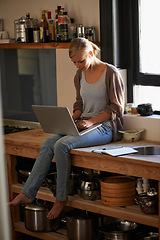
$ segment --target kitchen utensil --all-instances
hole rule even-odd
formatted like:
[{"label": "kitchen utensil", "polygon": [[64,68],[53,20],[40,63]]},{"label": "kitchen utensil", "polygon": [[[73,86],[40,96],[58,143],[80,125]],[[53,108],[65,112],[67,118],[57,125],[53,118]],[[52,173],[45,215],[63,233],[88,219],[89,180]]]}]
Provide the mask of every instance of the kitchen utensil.
[{"label": "kitchen utensil", "polygon": [[148,103],[146,104],[139,104],[137,107],[137,112],[142,116],[149,116],[153,114],[152,104]]},{"label": "kitchen utensil", "polygon": [[84,174],[82,176],[82,180],[80,182],[80,186],[78,190],[78,193],[80,197],[87,200],[91,200],[100,199],[100,188],[99,181],[94,178],[90,178],[88,175]]},{"label": "kitchen utensil", "polygon": [[142,211],[143,212],[147,214],[158,214],[158,193],[155,191],[156,190],[151,188],[148,192],[142,193],[138,195],[135,199],[136,202],[140,207]]},{"label": "kitchen utensil", "polygon": [[92,191],[88,190],[90,191],[78,189],[78,195],[82,198],[88,200],[93,200],[100,199],[100,190],[90,190]]},{"label": "kitchen utensil", "polygon": [[135,186],[136,188],[136,182],[134,178],[133,177],[123,176],[113,176],[104,178],[100,181],[101,185],[101,198],[102,202],[104,205],[113,206],[123,206],[130,205],[134,204],[135,200],[136,191]]},{"label": "kitchen utensil", "polygon": [[93,179],[89,181],[82,180],[80,185],[80,189],[83,190],[91,191],[92,190],[97,190],[99,188],[95,180]]},{"label": "kitchen utensil", "polygon": [[146,234],[145,235],[145,236],[139,240],[158,240],[159,238],[159,233],[154,232],[150,232]]},{"label": "kitchen utensil", "polygon": [[141,130],[132,130],[120,131],[118,132],[123,134],[123,139],[127,142],[134,142],[139,140],[140,138],[140,133],[144,131],[144,129],[139,129]]},{"label": "kitchen utensil", "polygon": [[15,38],[16,41],[19,42],[26,42],[25,27],[25,17],[21,17],[20,19],[14,21]]},{"label": "kitchen utensil", "polygon": [[100,232],[104,234],[105,239],[114,240],[129,240],[134,239],[134,234],[137,227],[137,224],[135,222],[131,222],[127,221],[123,220],[125,221],[115,222],[111,223],[99,229]]},{"label": "kitchen utensil", "polygon": [[37,203],[34,203],[28,204],[24,207],[25,213],[25,226],[28,230],[36,232],[47,232],[52,231],[58,228],[59,226],[59,220],[58,218],[51,220],[47,218],[47,215],[50,209],[50,208],[46,203],[46,202],[41,203],[41,205],[37,200]]},{"label": "kitchen utensil", "polygon": [[95,235],[95,220],[94,215],[91,214],[91,213],[81,210],[71,210],[73,211],[69,211],[66,215],[67,231],[67,233],[69,240],[93,240]]}]

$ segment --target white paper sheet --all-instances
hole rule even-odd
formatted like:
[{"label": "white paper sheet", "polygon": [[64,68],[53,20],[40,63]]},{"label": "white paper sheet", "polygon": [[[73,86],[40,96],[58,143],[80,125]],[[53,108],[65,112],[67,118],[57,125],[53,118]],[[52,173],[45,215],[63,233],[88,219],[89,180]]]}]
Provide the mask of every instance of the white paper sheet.
[{"label": "white paper sheet", "polygon": [[130,154],[138,152],[138,151],[130,147],[118,147],[116,148],[109,148],[103,149],[93,150],[93,152],[98,153],[104,154],[108,154],[112,156],[118,156],[123,155]]}]

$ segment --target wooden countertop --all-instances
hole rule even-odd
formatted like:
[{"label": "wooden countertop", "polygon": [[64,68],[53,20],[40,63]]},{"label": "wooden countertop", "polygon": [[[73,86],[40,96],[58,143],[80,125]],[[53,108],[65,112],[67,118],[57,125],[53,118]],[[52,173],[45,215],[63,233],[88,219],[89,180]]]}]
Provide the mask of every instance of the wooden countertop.
[{"label": "wooden countertop", "polygon": [[[160,180],[160,156],[142,156],[130,154],[131,155],[126,155],[115,157],[104,154],[93,153],[92,150],[96,148],[100,149],[105,146],[109,147],[110,146],[127,146],[131,147],[149,145],[160,145],[160,142],[157,142],[141,140],[133,143],[129,143],[121,141],[116,142],[105,145],[78,149],[71,150],[71,161],[73,165],[80,167],[84,167],[89,168],[118,173],[135,176],[139,177],[139,176],[148,178],[153,179]],[[30,130],[22,132],[13,133],[13,134],[4,135],[5,147],[5,151],[7,154],[25,157],[32,158],[36,158],[42,143],[47,137],[51,136],[51,134],[45,134],[42,129],[38,129],[34,130]]]}]

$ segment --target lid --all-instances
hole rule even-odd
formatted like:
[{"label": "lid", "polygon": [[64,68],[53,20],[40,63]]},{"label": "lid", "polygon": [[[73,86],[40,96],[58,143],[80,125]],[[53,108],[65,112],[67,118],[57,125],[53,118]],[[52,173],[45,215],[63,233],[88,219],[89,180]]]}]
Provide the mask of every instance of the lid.
[{"label": "lid", "polygon": [[74,210],[69,211],[66,215],[67,217],[73,219],[78,219],[76,220],[81,219],[93,219],[93,216],[95,216],[91,213],[84,210],[76,209]]},{"label": "lid", "polygon": [[38,211],[44,211],[45,209],[45,207],[44,206],[32,203],[31,204],[27,204],[25,207],[25,210]]}]

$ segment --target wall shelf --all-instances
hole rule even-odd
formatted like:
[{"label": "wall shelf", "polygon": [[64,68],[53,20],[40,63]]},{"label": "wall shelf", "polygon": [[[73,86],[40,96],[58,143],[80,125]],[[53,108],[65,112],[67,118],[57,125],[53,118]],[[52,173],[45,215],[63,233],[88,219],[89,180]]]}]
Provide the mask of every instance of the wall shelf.
[{"label": "wall shelf", "polygon": [[0,44],[0,49],[69,49],[70,43],[71,42],[61,43],[57,42],[53,42],[51,43],[8,43]]},{"label": "wall shelf", "polygon": [[[58,42],[42,43],[18,43],[14,42],[12,43],[1,43],[0,45],[0,49],[69,49],[71,42],[66,42],[62,43]],[[94,43],[99,46],[100,46],[100,43],[98,42]]]}]

